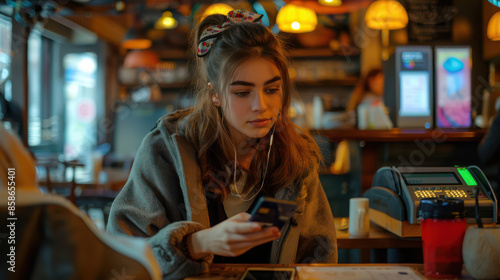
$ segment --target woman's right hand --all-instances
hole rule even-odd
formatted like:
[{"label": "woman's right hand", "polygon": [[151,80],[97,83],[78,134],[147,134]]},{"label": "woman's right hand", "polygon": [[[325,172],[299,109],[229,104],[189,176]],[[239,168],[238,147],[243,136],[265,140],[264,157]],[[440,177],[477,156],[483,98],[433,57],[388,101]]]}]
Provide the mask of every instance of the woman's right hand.
[{"label": "woman's right hand", "polygon": [[254,247],[271,241],[280,237],[280,233],[277,227],[263,227],[256,222],[247,222],[250,218],[250,214],[246,213],[240,213],[210,228],[196,232],[186,237],[192,259],[200,259],[211,253],[222,256],[233,257],[238,256],[244,253]]}]

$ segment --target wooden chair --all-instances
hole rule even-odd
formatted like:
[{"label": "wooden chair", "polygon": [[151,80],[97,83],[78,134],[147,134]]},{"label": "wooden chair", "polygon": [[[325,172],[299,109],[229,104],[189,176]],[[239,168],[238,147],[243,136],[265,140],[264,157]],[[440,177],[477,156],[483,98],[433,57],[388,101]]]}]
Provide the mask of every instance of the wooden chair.
[{"label": "wooden chair", "polygon": [[[77,160],[67,161],[63,161],[56,159],[48,159],[39,159],[37,165],[44,168],[46,176],[45,184],[47,192],[52,193],[60,194],[66,197],[74,204],[76,203],[76,199],[75,190],[77,185],[76,182],[76,168],[85,166]],[[51,173],[54,174],[51,170],[56,170],[62,168],[60,176],[60,180],[54,181]],[[72,178],[70,182],[66,182],[66,172],[67,168],[71,168],[72,172]],[[39,183],[43,186],[43,181]]]}]

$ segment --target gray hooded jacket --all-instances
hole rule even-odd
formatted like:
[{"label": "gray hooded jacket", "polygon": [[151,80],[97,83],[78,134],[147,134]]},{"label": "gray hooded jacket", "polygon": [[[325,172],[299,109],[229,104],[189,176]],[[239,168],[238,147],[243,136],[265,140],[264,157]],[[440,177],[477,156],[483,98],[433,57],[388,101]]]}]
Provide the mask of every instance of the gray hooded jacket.
[{"label": "gray hooded jacket", "polygon": [[[206,199],[201,180],[201,170],[197,162],[196,152],[192,145],[182,135],[185,125],[187,111],[180,111],[162,117],[143,141],[134,162],[129,179],[113,203],[106,231],[147,238],[155,256],[162,270],[164,279],[180,279],[196,274],[206,272],[213,259],[213,255],[209,255],[198,261],[193,261],[184,255],[182,248],[182,241],[185,236],[210,227]],[[328,201],[319,180],[318,174],[311,174],[300,185],[284,187],[276,193],[275,198],[297,201],[299,206],[293,217],[293,222],[287,222],[281,231],[282,236],[272,242],[271,262],[281,264],[306,263],[337,263],[337,245],[333,218]]]}]

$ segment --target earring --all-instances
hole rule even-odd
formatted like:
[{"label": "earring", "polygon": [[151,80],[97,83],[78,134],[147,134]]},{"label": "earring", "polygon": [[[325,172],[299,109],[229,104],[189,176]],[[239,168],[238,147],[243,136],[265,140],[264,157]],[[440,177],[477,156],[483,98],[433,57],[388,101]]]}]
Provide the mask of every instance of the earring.
[{"label": "earring", "polygon": [[215,94],[212,96],[212,100],[213,102],[216,106],[220,106],[220,102],[216,95]]}]

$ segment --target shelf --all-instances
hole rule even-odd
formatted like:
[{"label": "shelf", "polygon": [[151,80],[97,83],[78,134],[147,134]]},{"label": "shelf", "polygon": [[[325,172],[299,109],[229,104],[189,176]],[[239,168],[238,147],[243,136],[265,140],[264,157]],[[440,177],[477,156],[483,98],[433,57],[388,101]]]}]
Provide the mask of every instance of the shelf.
[{"label": "shelf", "polygon": [[156,107],[163,107],[172,104],[172,101],[166,100],[150,101],[146,101],[134,102],[130,100],[120,101],[122,100],[118,101],[115,101],[114,104],[115,107],[119,107],[124,106],[129,107],[133,109],[135,108]]},{"label": "shelf", "polygon": [[421,129],[415,129],[415,130],[395,128],[391,130],[363,130],[353,129],[311,130],[311,134],[317,134],[324,135],[332,141],[337,142],[344,140],[356,140],[370,142],[411,142],[425,140],[430,140],[438,143],[447,142],[478,142],[483,138],[487,131],[486,129],[433,129],[429,130]]},{"label": "shelf", "polygon": [[334,51],[328,48],[317,48],[305,49],[307,48],[299,49],[291,49],[287,50],[288,55],[293,58],[313,58],[336,57],[341,57],[360,56],[360,50],[354,47],[347,48],[340,50]]},{"label": "shelf", "polygon": [[[179,89],[186,88],[189,86],[189,82],[176,82],[174,83],[160,83],[158,84],[160,88],[165,89]],[[121,84],[121,86],[126,88],[127,89],[134,89],[138,88],[147,87],[147,85],[141,85],[136,83],[134,84]]]}]

